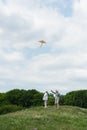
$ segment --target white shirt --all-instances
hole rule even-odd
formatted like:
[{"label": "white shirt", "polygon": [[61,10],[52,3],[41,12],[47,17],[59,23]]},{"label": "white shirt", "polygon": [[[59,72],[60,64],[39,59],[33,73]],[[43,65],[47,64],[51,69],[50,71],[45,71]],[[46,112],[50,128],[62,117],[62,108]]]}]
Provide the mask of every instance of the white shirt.
[{"label": "white shirt", "polygon": [[43,98],[43,100],[48,100],[48,95],[45,91]]}]

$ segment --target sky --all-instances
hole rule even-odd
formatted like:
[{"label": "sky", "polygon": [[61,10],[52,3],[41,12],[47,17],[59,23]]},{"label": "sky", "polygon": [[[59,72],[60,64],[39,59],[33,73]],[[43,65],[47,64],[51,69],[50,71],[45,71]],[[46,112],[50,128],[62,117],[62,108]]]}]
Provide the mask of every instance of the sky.
[{"label": "sky", "polygon": [[[42,92],[47,91],[58,89],[60,93],[65,94],[70,91],[86,89],[87,91],[87,0],[31,0],[0,0],[0,92],[6,92],[13,89],[24,89],[26,90],[31,89],[35,89]],[[41,47],[38,41],[43,39],[47,42]]]}]

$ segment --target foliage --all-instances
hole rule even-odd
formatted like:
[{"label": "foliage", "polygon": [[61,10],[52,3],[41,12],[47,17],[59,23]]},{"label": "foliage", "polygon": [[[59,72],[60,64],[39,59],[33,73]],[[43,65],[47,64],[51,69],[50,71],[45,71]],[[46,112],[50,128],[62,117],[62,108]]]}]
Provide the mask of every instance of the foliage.
[{"label": "foliage", "polygon": [[5,114],[11,112],[17,111],[23,109],[22,107],[15,105],[2,105],[0,108],[0,114]]},{"label": "foliage", "polygon": [[49,94],[48,105],[54,105],[54,99],[53,94],[49,93],[51,94]]},{"label": "foliage", "polygon": [[23,90],[15,89],[10,91],[9,90],[6,94],[7,96],[7,100],[12,104],[20,105],[20,100],[23,94]]},{"label": "foliage", "polygon": [[9,101],[7,100],[6,93],[0,93],[0,106],[5,104],[9,104]]},{"label": "foliage", "polygon": [[8,92],[7,93],[7,97],[8,101],[12,104],[21,105],[19,106],[27,107],[39,105],[42,105],[42,96],[43,94],[34,89],[30,90],[23,90],[15,89],[13,90],[12,90]]},{"label": "foliage", "polygon": [[64,97],[64,104],[77,106],[87,108],[87,90],[77,90],[79,91],[74,91],[67,93]]}]

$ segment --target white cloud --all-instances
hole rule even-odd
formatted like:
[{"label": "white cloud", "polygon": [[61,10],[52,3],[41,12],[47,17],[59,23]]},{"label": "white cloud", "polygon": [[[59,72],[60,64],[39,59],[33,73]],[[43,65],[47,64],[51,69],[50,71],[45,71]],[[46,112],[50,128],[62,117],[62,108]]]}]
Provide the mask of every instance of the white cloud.
[{"label": "white cloud", "polygon": [[[77,0],[74,1],[73,5],[73,11],[71,17],[64,17],[64,15],[59,12],[59,10],[55,8],[57,7],[53,7],[54,2],[59,2],[57,1],[46,1],[42,2],[41,0],[32,1],[28,0],[9,0],[5,5],[0,1],[1,8],[0,9],[0,66],[0,84],[3,88],[2,91],[12,89],[9,85],[20,88],[26,86],[27,90],[29,88],[29,84],[31,85],[30,89],[34,87],[37,89],[42,90],[49,89],[47,90],[59,88],[61,92],[65,92],[76,89],[87,88],[87,81],[86,83],[87,77],[87,43],[86,45],[87,39],[86,35],[87,33],[87,19],[86,14],[87,10],[86,5],[86,0],[80,0],[80,2]],[[38,40],[42,38],[46,40],[47,44],[41,48],[39,48]],[[51,6],[46,6],[49,5]]]},{"label": "white cloud", "polygon": [[75,13],[77,12],[78,14],[83,15],[81,14],[86,15],[87,11],[87,1],[85,0],[77,0],[74,5],[74,8],[76,12]]}]

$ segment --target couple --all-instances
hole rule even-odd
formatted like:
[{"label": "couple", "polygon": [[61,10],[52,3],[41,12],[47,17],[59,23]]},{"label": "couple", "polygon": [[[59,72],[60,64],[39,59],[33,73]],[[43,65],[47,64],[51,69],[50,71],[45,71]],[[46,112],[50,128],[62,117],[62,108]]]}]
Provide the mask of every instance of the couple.
[{"label": "couple", "polygon": [[[58,91],[58,90],[53,91],[53,90],[50,91],[54,94],[55,100],[55,107],[58,108],[59,108],[59,99],[60,95]],[[44,107],[47,108],[47,103],[48,97],[48,93],[47,90],[44,94],[43,98],[44,102]]]}]

